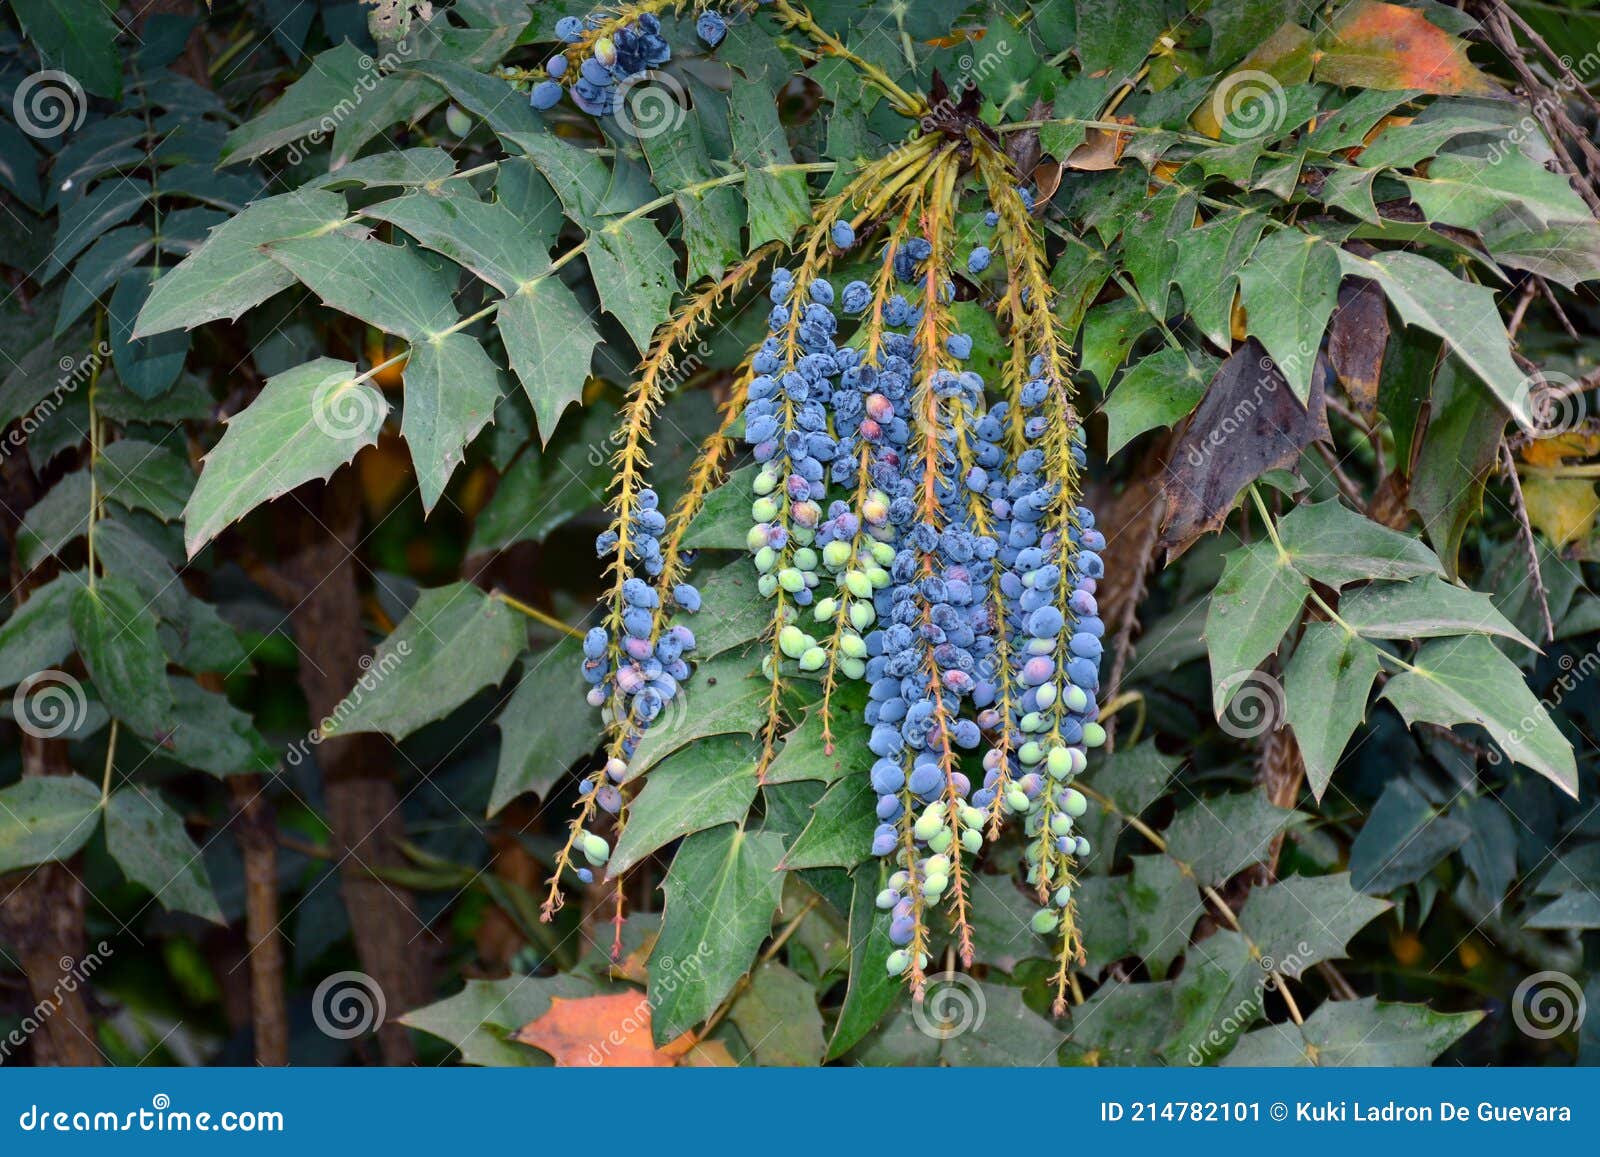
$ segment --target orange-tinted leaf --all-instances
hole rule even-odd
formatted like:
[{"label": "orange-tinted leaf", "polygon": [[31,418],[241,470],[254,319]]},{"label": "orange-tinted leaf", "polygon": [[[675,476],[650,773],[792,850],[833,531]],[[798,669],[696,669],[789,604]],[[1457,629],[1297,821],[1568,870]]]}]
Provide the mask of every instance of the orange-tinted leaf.
[{"label": "orange-tinted leaf", "polygon": [[697,1050],[692,1034],[687,1033],[659,1049],[652,1044],[651,1007],[646,993],[622,992],[575,999],[553,998],[550,1010],[514,1033],[511,1039],[549,1053],[559,1067],[674,1067],[691,1051],[703,1058],[704,1049]]},{"label": "orange-tinted leaf", "polygon": [[1534,439],[1522,448],[1520,456],[1526,463],[1541,467],[1555,467],[1571,460],[1600,455],[1600,434],[1587,434],[1580,432],[1570,432],[1551,437]]},{"label": "orange-tinted leaf", "polygon": [[1319,38],[1315,72],[1316,80],[1345,87],[1362,87],[1389,91],[1415,90],[1437,94],[1493,97],[1505,95],[1501,88],[1469,61],[1466,42],[1431,23],[1421,11],[1375,0],[1356,0]]}]

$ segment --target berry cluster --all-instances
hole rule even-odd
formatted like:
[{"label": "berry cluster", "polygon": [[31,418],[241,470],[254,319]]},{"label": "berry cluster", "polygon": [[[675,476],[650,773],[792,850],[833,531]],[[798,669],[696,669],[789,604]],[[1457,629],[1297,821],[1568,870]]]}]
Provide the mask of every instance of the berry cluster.
[{"label": "berry cluster", "polygon": [[[615,816],[624,805],[620,789],[642,733],[680,693],[691,672],[686,657],[697,645],[693,631],[681,623],[662,629],[664,614],[671,606],[692,614],[702,605],[697,589],[688,583],[676,583],[666,600],[649,581],[629,572],[636,568],[651,577],[661,575],[664,565],[660,539],[667,526],[655,491],[646,487],[634,495],[625,517],[619,511],[619,526],[602,532],[595,541],[598,556],[611,559],[616,572],[623,576],[604,624],[590,628],[583,641],[582,676],[590,686],[586,701],[602,710],[606,723],[619,725],[620,739],[605,767],[604,783],[586,779],[580,787],[585,796],[593,792],[597,808]],[[603,866],[610,849],[602,836],[580,831],[575,844],[592,866]],[[586,884],[593,877],[588,868],[577,871]]]},{"label": "berry cluster", "polygon": [[546,65],[547,76],[533,85],[529,100],[534,108],[542,110],[554,107],[568,90],[575,105],[593,117],[612,115],[616,108],[620,86],[636,77],[664,64],[671,58],[671,47],[661,33],[660,20],[648,11],[629,23],[609,28],[606,20],[599,16],[562,18],[556,25],[556,38],[573,47],[551,58]]}]

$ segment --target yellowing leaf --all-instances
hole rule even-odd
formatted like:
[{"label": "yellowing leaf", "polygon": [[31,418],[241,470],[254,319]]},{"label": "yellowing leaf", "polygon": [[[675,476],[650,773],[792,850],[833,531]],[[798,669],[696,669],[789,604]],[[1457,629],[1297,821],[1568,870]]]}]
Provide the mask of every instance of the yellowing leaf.
[{"label": "yellowing leaf", "polygon": [[1569,432],[1552,437],[1535,439],[1524,446],[1520,452],[1521,459],[1528,464],[1541,467],[1554,467],[1572,459],[1600,455],[1600,434],[1585,434],[1578,432]]},{"label": "yellowing leaf", "polygon": [[1585,537],[1595,528],[1600,511],[1600,498],[1593,483],[1584,479],[1557,478],[1536,474],[1522,480],[1523,493],[1530,522],[1559,548]]},{"label": "yellowing leaf", "polygon": [[1261,96],[1260,83],[1240,83],[1240,78],[1258,81],[1262,73],[1278,84],[1285,86],[1305,83],[1310,78],[1312,66],[1312,37],[1306,30],[1291,22],[1282,25],[1240,62],[1229,76],[1222,79],[1211,95],[1191,116],[1190,123],[1196,130],[1213,139],[1222,138],[1222,114],[1235,114],[1239,103]]}]

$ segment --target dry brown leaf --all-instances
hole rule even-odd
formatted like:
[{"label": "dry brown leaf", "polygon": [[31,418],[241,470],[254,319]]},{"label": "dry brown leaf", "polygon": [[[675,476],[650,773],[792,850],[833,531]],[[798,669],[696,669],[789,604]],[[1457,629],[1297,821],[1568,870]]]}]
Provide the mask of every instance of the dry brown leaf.
[{"label": "dry brown leaf", "polygon": [[[1116,168],[1133,134],[1129,132],[1092,127],[1087,130],[1085,142],[1074,149],[1067,158],[1066,166],[1077,171],[1103,171]],[[1129,117],[1115,117],[1119,123],[1133,123]]]}]

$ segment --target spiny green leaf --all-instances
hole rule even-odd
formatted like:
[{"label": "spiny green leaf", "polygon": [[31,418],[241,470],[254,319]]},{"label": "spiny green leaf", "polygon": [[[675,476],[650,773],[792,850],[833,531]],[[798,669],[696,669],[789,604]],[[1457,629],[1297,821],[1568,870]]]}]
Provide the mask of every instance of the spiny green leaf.
[{"label": "spiny green leaf", "polygon": [[312,479],[325,479],[364,448],[375,443],[389,404],[374,386],[355,382],[355,367],[349,362],[320,358],[270,378],[252,404],[229,420],[222,438],[205,460],[205,465],[184,512],[186,546],[191,557],[222,530],[254,508]]},{"label": "spiny green leaf", "polygon": [[169,732],[174,724],[174,704],[165,673],[166,660],[158,639],[156,621],[136,588],[120,579],[104,578],[94,587],[84,586],[73,592],[69,613],[74,640],[97,689],[111,713],[140,735],[150,738]]},{"label": "spiny green leaf", "polygon": [[1376,648],[1332,623],[1310,622],[1307,626],[1283,675],[1287,719],[1293,730],[1305,764],[1308,784],[1319,801],[1353,732],[1365,717],[1368,697],[1381,666]]},{"label": "spiny green leaf", "polygon": [[463,459],[465,447],[491,419],[502,394],[500,372],[476,340],[463,332],[427,338],[413,344],[404,371],[405,403],[402,416],[402,433],[411,452],[425,515],[433,509],[455,469]]},{"label": "spiny green leaf", "polygon": [[644,788],[629,806],[629,821],[609,860],[606,871],[613,878],[675,838],[722,824],[742,820],[754,799],[757,785],[755,771],[761,746],[749,736],[713,736],[662,761],[651,771]]},{"label": "spiny green leaf", "polygon": [[320,725],[323,736],[378,731],[399,739],[448,714],[484,686],[498,684],[527,641],[524,621],[515,610],[469,583],[460,582],[422,591],[397,629],[377,649],[370,665],[347,696]]},{"label": "spiny green leaf", "polygon": [[101,799],[99,787],[79,775],[29,777],[0,790],[0,872],[68,858],[77,852],[93,833],[98,822]]},{"label": "spiny green leaf", "polygon": [[1307,583],[1271,541],[1261,541],[1231,552],[1213,593],[1206,618],[1205,636],[1211,663],[1214,710],[1219,720],[1242,681],[1276,648],[1301,611],[1307,592]]},{"label": "spiny green leaf", "polygon": [[153,790],[128,786],[112,794],[106,809],[106,848],[130,880],[146,887],[165,909],[192,913],[218,924],[226,923],[208,877],[202,853],[187,834],[182,817],[167,807]]}]

